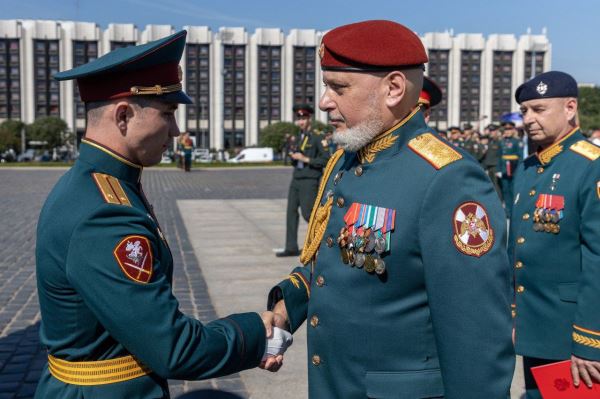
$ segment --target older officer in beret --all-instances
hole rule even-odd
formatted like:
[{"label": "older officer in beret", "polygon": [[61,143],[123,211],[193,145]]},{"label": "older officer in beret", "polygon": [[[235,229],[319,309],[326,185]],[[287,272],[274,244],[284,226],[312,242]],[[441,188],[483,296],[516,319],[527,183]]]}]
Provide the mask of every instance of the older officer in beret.
[{"label": "older officer in beret", "polygon": [[505,245],[505,218],[494,188],[482,168],[461,149],[454,148],[428,127],[417,103],[423,83],[423,65],[428,59],[420,38],[402,24],[381,20],[355,23],[336,28],[324,35],[319,53],[326,88],[319,105],[335,127],[334,141],[341,147],[327,164],[312,213],[300,265],[269,293],[269,308],[285,316],[293,333],[307,320],[308,342],[309,392],[311,398],[437,398],[460,399],[507,398],[515,363],[511,340],[510,293],[510,271]]},{"label": "older officer in beret", "polygon": [[570,358],[573,382],[577,386],[582,382],[588,386],[600,380],[600,199],[600,148],[586,140],[576,123],[578,88],[575,80],[567,73],[552,71],[541,74],[517,88],[515,96],[523,114],[525,130],[537,148],[536,152],[524,160],[517,170],[514,183],[515,203],[511,220],[509,255],[514,266],[515,288],[513,313],[515,325],[515,346],[517,354],[523,354],[528,398],[540,398],[530,371],[531,367]]},{"label": "older officer in beret", "polygon": [[[36,257],[38,288],[42,319],[41,340],[48,352],[48,367],[43,371],[36,393],[37,398],[169,398],[167,379],[199,379],[219,376],[258,366],[265,352],[267,332],[260,315],[253,313],[235,314],[204,325],[200,321],[182,314],[172,292],[173,258],[155,214],[142,189],[141,178],[143,167],[157,164],[170,141],[180,133],[174,115],[178,103],[191,104],[191,99],[183,92],[178,64],[185,45],[186,32],[182,31],[166,38],[140,46],[116,50],[90,63],[56,75],[57,80],[77,79],[82,100],[86,103],[88,125],[77,162],[58,182],[47,199],[38,222]],[[263,366],[274,370],[280,366],[281,358],[270,357]]]}]

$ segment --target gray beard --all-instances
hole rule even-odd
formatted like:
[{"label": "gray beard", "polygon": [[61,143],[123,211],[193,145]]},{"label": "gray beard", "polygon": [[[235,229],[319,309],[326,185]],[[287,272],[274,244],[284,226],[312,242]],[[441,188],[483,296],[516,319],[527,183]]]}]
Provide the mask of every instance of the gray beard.
[{"label": "gray beard", "polygon": [[381,132],[383,128],[383,122],[376,118],[372,118],[363,122],[358,125],[340,132],[341,131],[334,131],[332,140],[345,151],[354,152],[358,151],[371,142],[373,138]]}]

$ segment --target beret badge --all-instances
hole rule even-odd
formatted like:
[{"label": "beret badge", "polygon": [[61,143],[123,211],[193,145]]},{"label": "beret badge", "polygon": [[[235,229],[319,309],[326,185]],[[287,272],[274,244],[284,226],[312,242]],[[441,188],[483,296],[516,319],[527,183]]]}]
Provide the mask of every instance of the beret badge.
[{"label": "beret badge", "polygon": [[536,88],[536,90],[541,96],[545,95],[548,90],[548,88],[547,84],[542,81],[540,81]]},{"label": "beret badge", "polygon": [[323,58],[325,50],[324,45],[325,44],[321,43],[318,51],[319,57],[321,59]]}]

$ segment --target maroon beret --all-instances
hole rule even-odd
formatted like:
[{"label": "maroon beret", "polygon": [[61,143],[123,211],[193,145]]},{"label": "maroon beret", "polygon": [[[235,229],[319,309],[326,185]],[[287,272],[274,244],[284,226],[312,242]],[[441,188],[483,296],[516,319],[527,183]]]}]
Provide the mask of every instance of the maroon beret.
[{"label": "maroon beret", "polygon": [[330,31],[324,35],[319,51],[319,55],[321,59],[321,66],[322,70],[368,71],[389,70],[420,66],[428,61],[425,49],[419,37],[413,31],[402,25],[388,20],[370,20],[341,26]]}]

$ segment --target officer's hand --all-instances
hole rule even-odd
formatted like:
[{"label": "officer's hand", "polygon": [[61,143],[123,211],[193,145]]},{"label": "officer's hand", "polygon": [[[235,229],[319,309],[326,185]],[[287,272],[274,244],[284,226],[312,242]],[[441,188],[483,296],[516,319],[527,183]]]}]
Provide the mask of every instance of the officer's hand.
[{"label": "officer's hand", "polygon": [[502,178],[502,172],[497,172],[496,175],[498,178]]},{"label": "officer's hand", "polygon": [[[286,319],[281,315],[270,311],[266,311],[261,314],[261,317],[265,326],[266,334],[266,338],[271,338],[273,335],[273,325],[284,329],[287,324]],[[280,354],[276,356],[270,356],[268,357],[260,363],[259,368],[274,372],[278,371],[281,367],[283,363],[283,354]]]},{"label": "officer's hand", "polygon": [[600,362],[583,359],[572,355],[571,360],[571,371],[574,385],[578,387],[580,383],[581,378],[585,384],[588,388],[592,388],[593,382],[600,383]]},{"label": "officer's hand", "polygon": [[306,163],[308,163],[309,159],[306,156],[299,152],[295,152],[290,155],[292,159]]}]

